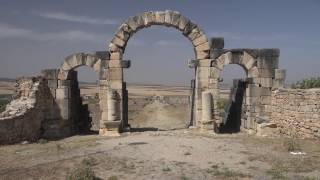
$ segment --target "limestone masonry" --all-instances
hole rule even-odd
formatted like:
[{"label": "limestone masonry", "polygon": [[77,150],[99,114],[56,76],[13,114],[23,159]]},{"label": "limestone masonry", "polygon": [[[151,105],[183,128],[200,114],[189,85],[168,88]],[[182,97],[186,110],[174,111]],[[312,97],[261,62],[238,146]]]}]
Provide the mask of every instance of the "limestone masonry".
[{"label": "limestone masonry", "polygon": [[[224,49],[224,38],[208,38],[204,32],[197,24],[175,11],[168,10],[161,11],[145,12],[129,18],[120,25],[108,47],[108,51],[97,52],[92,54],[76,53],[67,57],[61,66],[56,69],[49,69],[43,70],[41,76],[34,78],[23,78],[17,80],[17,94],[15,98],[7,107],[6,111],[1,114],[0,125],[0,143],[12,143],[24,140],[35,140],[39,138],[62,138],[76,133],[88,131],[91,123],[88,114],[88,106],[82,104],[77,76],[76,68],[80,66],[87,66],[91,68],[98,74],[99,102],[99,123],[94,124],[95,129],[99,129],[99,134],[113,136],[125,131],[130,131],[130,126],[128,120],[128,93],[123,75],[123,68],[130,68],[130,61],[123,58],[128,40],[138,31],[154,25],[159,25],[174,28],[181,32],[193,45],[196,59],[189,61],[189,67],[194,68],[196,73],[192,81],[192,91],[190,97],[190,114],[189,125],[203,130],[219,132],[227,128],[230,117],[223,116],[218,108],[218,102],[220,98],[219,87],[221,73],[224,67],[229,64],[237,64],[245,70],[247,78],[243,80],[244,85],[235,84],[233,92],[238,94],[233,94],[228,108],[240,111],[237,116],[241,130],[261,134],[265,130],[272,127],[277,132],[288,135],[291,130],[303,137],[319,138],[320,125],[319,96],[320,90],[292,90],[284,89],[286,71],[279,68],[280,49]],[[239,92],[243,92],[240,99],[239,97]]]}]

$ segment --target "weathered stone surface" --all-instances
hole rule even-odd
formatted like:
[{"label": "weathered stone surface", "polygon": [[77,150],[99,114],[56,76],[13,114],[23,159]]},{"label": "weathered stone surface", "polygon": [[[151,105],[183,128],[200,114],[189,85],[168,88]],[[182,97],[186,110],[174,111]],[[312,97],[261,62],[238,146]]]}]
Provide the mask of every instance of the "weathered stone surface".
[{"label": "weathered stone surface", "polygon": [[193,45],[196,46],[197,46],[204,43],[208,42],[208,41],[205,35],[203,34],[201,34],[201,35],[192,40]]},{"label": "weathered stone surface", "polygon": [[123,56],[124,55],[120,52],[112,52],[110,55],[110,60],[121,60]]},{"label": "weathered stone surface", "polygon": [[98,58],[92,55],[87,55],[85,61],[85,65],[90,66],[88,67],[93,67],[93,66],[98,60]]},{"label": "weathered stone surface", "polygon": [[306,138],[320,138],[320,108],[319,104],[320,100],[320,89],[284,89],[280,88],[272,91],[271,98],[271,121],[277,125],[280,133],[285,135]]},{"label": "weathered stone surface", "polygon": [[214,49],[223,49],[224,47],[224,38],[222,37],[213,37],[215,38],[210,38],[211,48]]},{"label": "weathered stone surface", "polygon": [[199,59],[206,59],[210,57],[209,53],[208,52],[196,51],[196,58]]},{"label": "weathered stone surface", "polygon": [[181,15],[180,18],[178,27],[180,31],[184,31],[185,27],[186,27],[190,20],[185,17]]},{"label": "weathered stone surface", "polygon": [[59,99],[68,99],[69,97],[69,88],[67,87],[65,88],[60,88],[56,89],[56,98]]},{"label": "weathered stone surface", "polygon": [[125,46],[126,45],[126,41],[123,41],[125,40],[118,38],[120,37],[115,36],[111,42],[117,46],[120,47],[120,48]]},{"label": "weathered stone surface", "polygon": [[201,44],[195,47],[196,51],[201,51],[199,52],[208,51],[210,50],[209,43],[210,42],[206,42],[206,43]]},{"label": "weathered stone surface", "polygon": [[46,70],[42,70],[41,73],[44,78],[49,79],[57,79],[59,71],[58,69],[44,69]]},{"label": "weathered stone surface", "polygon": [[162,11],[156,11],[155,13],[154,11],[155,17],[155,23],[160,25],[165,23],[165,15],[166,13]]},{"label": "weathered stone surface", "polygon": [[110,68],[109,71],[109,79],[112,80],[121,80],[122,82],[123,78],[123,74],[122,70],[123,72],[122,68]]}]

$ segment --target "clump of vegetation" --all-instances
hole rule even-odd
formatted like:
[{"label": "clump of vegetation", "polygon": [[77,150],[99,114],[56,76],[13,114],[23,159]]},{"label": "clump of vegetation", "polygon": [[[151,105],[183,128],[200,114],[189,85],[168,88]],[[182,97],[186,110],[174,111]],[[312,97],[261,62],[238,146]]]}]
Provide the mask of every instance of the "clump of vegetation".
[{"label": "clump of vegetation", "polygon": [[224,110],[226,105],[227,105],[228,99],[221,99],[223,98],[217,100],[217,108],[220,110]]},{"label": "clump of vegetation", "polygon": [[110,180],[117,180],[120,179],[116,176],[111,176],[107,179]]},{"label": "clump of vegetation", "polygon": [[88,159],[83,159],[81,163],[76,166],[67,176],[67,180],[95,180],[96,178],[93,170],[92,169],[92,164],[93,166],[92,160]]},{"label": "clump of vegetation", "polygon": [[290,134],[290,138],[286,141],[284,142],[284,146],[285,146],[288,152],[290,152],[301,151],[301,147],[296,137],[297,137],[296,133],[292,132]]},{"label": "clump of vegetation", "polygon": [[11,100],[11,95],[5,94],[1,95],[0,96],[0,112],[3,112],[5,110],[6,106]]},{"label": "clump of vegetation", "polygon": [[48,143],[48,140],[46,139],[39,139],[38,142],[40,144],[44,144]]},{"label": "clump of vegetation", "polygon": [[238,179],[238,177],[245,178],[252,177],[248,174],[244,174],[240,172],[234,171],[226,167],[222,167],[221,169],[218,165],[212,165],[211,168],[207,169],[206,172],[208,173],[212,173],[214,176],[226,178],[233,178],[237,177]]},{"label": "clump of vegetation", "polygon": [[290,88],[297,89],[305,89],[316,88],[320,88],[320,77],[316,77],[318,78],[314,78],[304,79],[300,81],[298,81],[290,86],[292,87]]},{"label": "clump of vegetation", "polygon": [[279,163],[277,163],[273,165],[270,170],[267,171],[267,175],[271,176],[272,179],[279,179],[279,180],[283,179],[287,179],[287,176],[286,175],[288,171],[287,167],[286,167]]},{"label": "clump of vegetation", "polygon": [[165,172],[171,171],[172,170],[168,167],[165,167],[161,170]]}]

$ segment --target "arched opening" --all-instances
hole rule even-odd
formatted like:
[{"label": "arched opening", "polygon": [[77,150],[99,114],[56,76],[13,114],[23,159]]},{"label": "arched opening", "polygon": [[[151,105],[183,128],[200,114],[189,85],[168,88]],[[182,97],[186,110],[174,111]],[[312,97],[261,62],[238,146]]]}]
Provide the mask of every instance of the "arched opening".
[{"label": "arched opening", "polygon": [[219,82],[220,94],[220,98],[218,101],[218,108],[223,121],[223,124],[220,130],[221,133],[232,133],[239,132],[240,130],[242,119],[244,116],[245,95],[247,80],[247,74],[244,68],[237,64],[227,64],[223,69],[221,73]]},{"label": "arched opening", "polygon": [[101,113],[99,103],[98,75],[97,74],[91,67],[85,66],[80,66],[76,68],[75,67],[74,71],[77,71],[77,76],[78,84],[80,91],[81,101],[82,103],[83,117],[80,117],[81,120],[80,131],[87,132],[85,131],[94,132],[98,132],[99,128],[99,124],[101,117]]},{"label": "arched opening", "polygon": [[188,68],[188,59],[195,59],[194,55],[193,46],[188,39],[181,35],[181,33],[175,29],[159,26],[153,26],[136,34],[128,41],[126,51],[124,54],[124,59],[131,59],[131,68],[124,70],[124,81],[127,82],[128,95],[128,121],[132,131],[155,130],[167,130],[187,128],[190,123],[191,117],[191,80],[195,77],[194,69]]}]

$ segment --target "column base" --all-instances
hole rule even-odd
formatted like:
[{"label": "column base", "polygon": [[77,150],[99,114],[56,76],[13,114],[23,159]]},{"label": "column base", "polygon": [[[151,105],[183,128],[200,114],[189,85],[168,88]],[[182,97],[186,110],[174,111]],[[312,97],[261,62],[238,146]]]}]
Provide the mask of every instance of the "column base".
[{"label": "column base", "polygon": [[112,136],[112,137],[116,136],[120,136],[120,132],[119,131],[121,122],[119,121],[108,121],[110,122],[105,122],[104,124],[104,128],[100,128],[99,131],[99,135],[106,136]]}]

